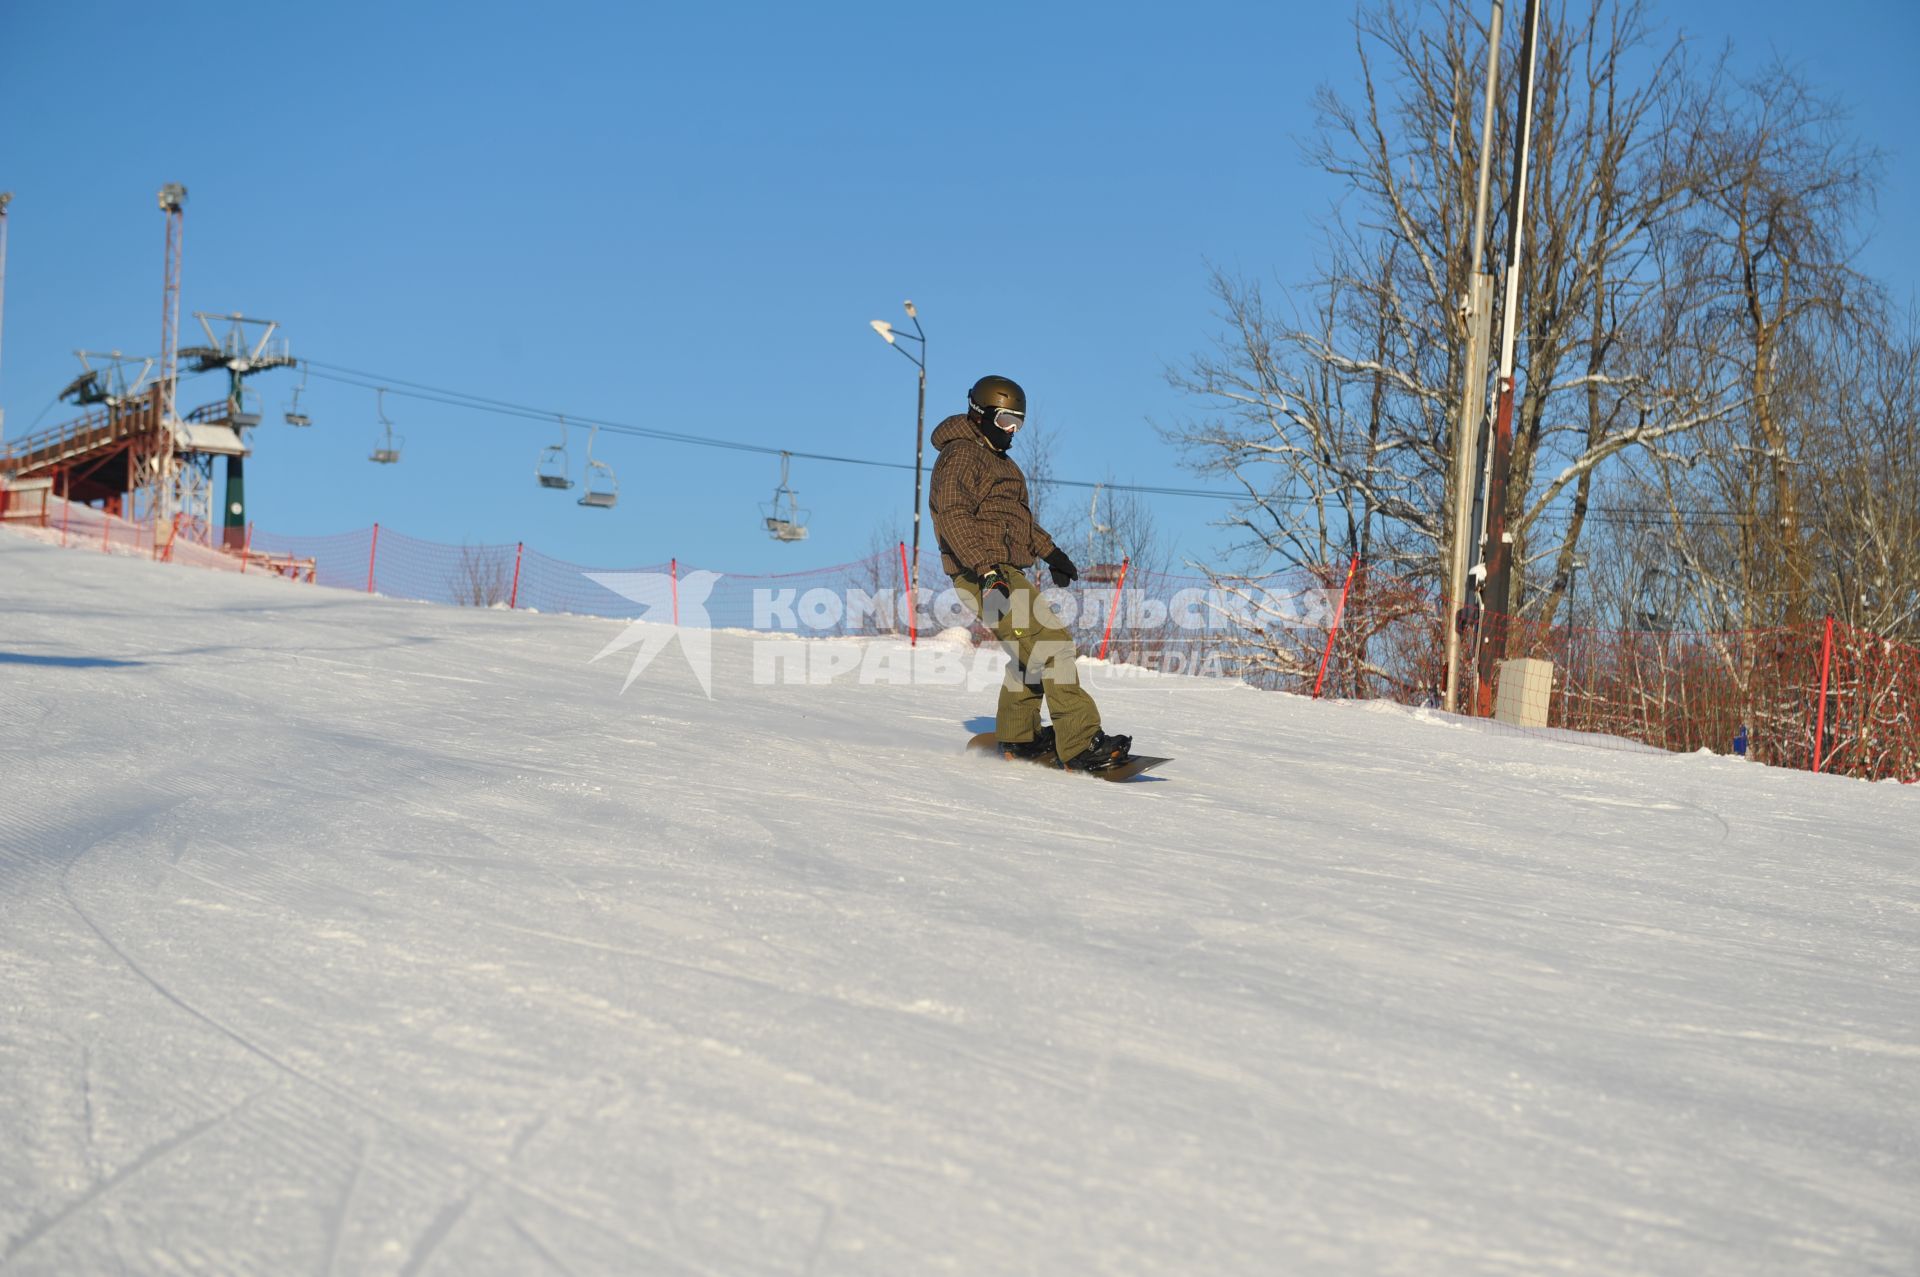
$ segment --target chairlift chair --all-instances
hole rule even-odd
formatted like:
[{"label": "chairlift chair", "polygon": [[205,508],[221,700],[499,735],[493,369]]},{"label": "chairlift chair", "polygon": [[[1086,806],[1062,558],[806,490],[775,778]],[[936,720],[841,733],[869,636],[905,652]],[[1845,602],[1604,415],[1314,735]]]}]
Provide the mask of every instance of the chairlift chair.
[{"label": "chairlift chair", "polygon": [[401,460],[401,450],[404,445],[404,436],[394,435],[391,421],[384,415],[384,388],[377,388],[377,414],[384,429],[384,436],[377,441],[369,457],[370,461],[380,464],[395,464]]},{"label": "chairlift chair", "polygon": [[[577,504],[584,507],[605,509],[615,507],[618,499],[618,488],[617,477],[611,466],[592,457],[592,446],[599,427],[595,426],[590,433],[584,472],[585,490]],[[601,482],[596,486],[596,475],[601,476]]]},{"label": "chairlift chair", "polygon": [[571,478],[566,445],[566,425],[564,417],[560,417],[561,436],[559,442],[542,449],[536,468],[537,482],[544,488],[566,490],[575,486]]},{"label": "chairlift chair", "polygon": [[294,427],[309,427],[311,423],[310,417],[300,410],[300,396],[307,383],[307,376],[303,366],[302,381],[293,391],[284,419],[287,425]]},{"label": "chairlift chair", "polygon": [[239,399],[230,407],[229,422],[235,430],[255,428],[259,426],[262,420],[257,393],[242,389]]},{"label": "chairlift chair", "polygon": [[[1105,484],[1096,484],[1090,497],[1086,558],[1094,563],[1080,574],[1085,584],[1112,584],[1118,581],[1122,568],[1122,564],[1100,557],[1103,549],[1109,554],[1119,549],[1113,542],[1114,526],[1100,522],[1098,518],[1098,504]],[[1110,512],[1112,498],[1109,493]]]},{"label": "chairlift chair", "polygon": [[764,525],[771,538],[783,542],[799,542],[808,538],[806,522],[810,512],[797,506],[797,495],[789,485],[790,454],[781,452],[781,477],[770,501],[761,506],[764,518]]}]

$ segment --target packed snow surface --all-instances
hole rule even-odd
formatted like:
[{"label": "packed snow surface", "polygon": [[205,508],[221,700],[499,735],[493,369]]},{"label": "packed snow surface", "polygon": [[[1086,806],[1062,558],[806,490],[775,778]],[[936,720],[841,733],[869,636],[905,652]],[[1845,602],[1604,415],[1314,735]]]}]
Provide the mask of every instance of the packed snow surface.
[{"label": "packed snow surface", "polygon": [[[621,696],[626,654],[591,664],[620,622],[432,607],[55,548],[0,534],[0,1269],[8,1273],[1580,1273],[1901,1273],[1920,1267],[1920,789],[1539,740],[1391,707],[1309,702],[1215,682],[1092,672],[1108,726],[1175,760],[1155,780],[1116,785],[960,754],[994,702],[992,688],[861,681],[756,686],[751,635],[714,635],[711,700],[671,647]],[[910,654],[871,643],[897,675]]]}]

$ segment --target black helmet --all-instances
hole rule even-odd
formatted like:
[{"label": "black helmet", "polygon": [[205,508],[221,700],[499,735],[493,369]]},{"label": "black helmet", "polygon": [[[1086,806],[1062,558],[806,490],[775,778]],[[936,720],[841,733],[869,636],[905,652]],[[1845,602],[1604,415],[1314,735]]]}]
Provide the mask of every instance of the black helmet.
[{"label": "black helmet", "polygon": [[1025,423],[1026,395],[1017,383],[1003,376],[989,375],[976,382],[969,392],[969,415],[987,442],[996,450],[1004,453],[1011,449],[1014,436]]},{"label": "black helmet", "polygon": [[976,418],[989,416],[996,410],[1004,409],[1023,416],[1027,408],[1026,396],[1022,388],[1010,378],[997,375],[988,375],[978,380],[969,391],[969,407]]}]

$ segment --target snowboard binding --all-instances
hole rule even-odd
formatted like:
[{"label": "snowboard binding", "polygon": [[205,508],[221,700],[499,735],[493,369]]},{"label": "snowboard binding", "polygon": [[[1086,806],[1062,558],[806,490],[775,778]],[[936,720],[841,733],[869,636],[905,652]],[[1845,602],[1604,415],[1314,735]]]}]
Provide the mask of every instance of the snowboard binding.
[{"label": "snowboard binding", "polygon": [[1063,764],[1066,769],[1075,771],[1096,772],[1105,771],[1125,763],[1130,757],[1131,737],[1123,735],[1109,735],[1103,732],[1097,732],[1086,749]]}]

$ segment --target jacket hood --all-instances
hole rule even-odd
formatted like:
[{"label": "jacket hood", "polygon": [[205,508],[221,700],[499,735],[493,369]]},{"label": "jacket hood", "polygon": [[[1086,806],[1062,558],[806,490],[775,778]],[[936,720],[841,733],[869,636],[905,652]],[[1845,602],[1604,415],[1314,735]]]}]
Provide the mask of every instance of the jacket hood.
[{"label": "jacket hood", "polygon": [[956,443],[971,440],[986,444],[969,416],[963,413],[947,417],[937,425],[931,436],[931,442],[938,449],[944,449]]}]

